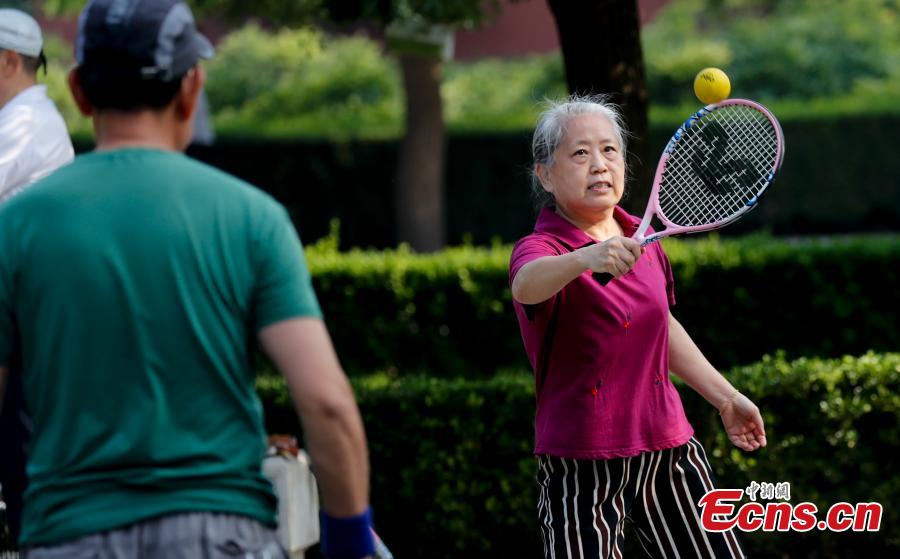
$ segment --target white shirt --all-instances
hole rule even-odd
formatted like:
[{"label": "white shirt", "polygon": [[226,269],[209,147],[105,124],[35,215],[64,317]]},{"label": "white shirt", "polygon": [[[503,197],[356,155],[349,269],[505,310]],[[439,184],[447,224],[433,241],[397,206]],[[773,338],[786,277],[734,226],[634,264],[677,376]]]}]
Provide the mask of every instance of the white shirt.
[{"label": "white shirt", "polygon": [[46,96],[46,85],[36,85],[23,90],[0,109],[0,201],[4,200],[61,166],[72,161],[74,157],[74,150],[65,123],[53,102]]}]

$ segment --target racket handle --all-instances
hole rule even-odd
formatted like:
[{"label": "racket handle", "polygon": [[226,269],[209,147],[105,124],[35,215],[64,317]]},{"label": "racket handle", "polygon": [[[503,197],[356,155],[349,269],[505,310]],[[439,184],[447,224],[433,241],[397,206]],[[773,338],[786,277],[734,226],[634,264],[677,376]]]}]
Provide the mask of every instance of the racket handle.
[{"label": "racket handle", "polygon": [[373,538],[375,546],[375,552],[373,556],[376,559],[394,559],[394,557],[390,551],[378,535],[374,530],[370,528]]},{"label": "racket handle", "polygon": [[615,277],[611,274],[606,272],[602,273],[594,272],[592,275],[595,280],[602,285],[607,285]]}]

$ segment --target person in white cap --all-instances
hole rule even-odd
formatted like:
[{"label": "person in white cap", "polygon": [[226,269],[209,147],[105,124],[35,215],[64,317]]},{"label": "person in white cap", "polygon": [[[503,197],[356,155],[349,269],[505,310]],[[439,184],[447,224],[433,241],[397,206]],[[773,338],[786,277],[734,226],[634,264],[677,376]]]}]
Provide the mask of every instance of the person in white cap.
[{"label": "person in white cap", "polygon": [[18,9],[0,8],[0,201],[5,200],[37,180],[47,175],[60,166],[74,160],[74,150],[64,122],[55,105],[47,96],[46,86],[37,84],[37,70],[46,64],[43,52],[43,37],[39,26],[33,17]]},{"label": "person in white cap", "polygon": [[[52,101],[47,97],[46,86],[37,84],[37,70],[46,63],[43,53],[43,37],[38,23],[29,15],[19,10],[4,8],[0,10],[0,204],[29,185],[61,166],[73,160],[74,151],[64,122]],[[0,456],[4,457],[0,466],[0,476],[10,532],[13,538],[18,535],[22,496],[26,485],[25,465],[25,449],[29,436],[29,420],[25,411],[18,375],[13,374],[0,417]]]}]

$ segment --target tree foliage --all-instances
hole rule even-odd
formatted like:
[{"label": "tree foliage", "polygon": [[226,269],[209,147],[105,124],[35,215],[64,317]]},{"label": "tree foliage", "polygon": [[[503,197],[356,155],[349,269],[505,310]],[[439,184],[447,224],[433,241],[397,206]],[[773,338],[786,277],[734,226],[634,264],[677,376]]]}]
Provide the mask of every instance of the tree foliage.
[{"label": "tree foliage", "polygon": [[[339,22],[353,22],[364,21],[385,23],[416,18],[432,23],[449,24],[464,27],[478,26],[498,13],[501,5],[500,0],[293,0],[187,0],[198,15],[208,15],[226,19],[242,21],[251,16],[286,26],[301,26],[324,20]],[[80,11],[87,2],[83,0],[42,0],[41,7],[47,14],[71,14]],[[29,0],[3,0],[27,5]]]},{"label": "tree foliage", "polygon": [[[653,122],[680,122],[686,110],[697,105],[690,86],[697,69],[709,65],[723,67],[732,78],[733,95],[762,99],[782,117],[853,113],[896,113],[895,99],[900,95],[900,22],[896,0],[807,1],[765,2],[761,0],[682,0],[672,3],[642,32]],[[289,31],[280,27],[264,31],[258,26],[252,31],[240,27],[218,44],[218,56],[207,64],[214,121],[219,133],[266,134],[324,137],[396,137],[401,133],[403,112],[400,74],[395,61],[374,40],[333,38],[309,27]],[[498,130],[527,129],[533,126],[542,98],[563,96],[565,86],[559,54],[538,57],[444,64],[442,74],[444,113],[450,130]],[[50,66],[47,75],[40,75],[74,133],[89,132],[90,123],[79,115],[65,85],[65,71],[72,63],[72,48],[48,33],[46,50]],[[83,4],[80,0],[44,0],[45,11]],[[829,39],[809,39],[813,35]]]},{"label": "tree foliage", "polygon": [[251,15],[284,25],[303,25],[314,21],[329,20],[341,23],[363,21],[385,23],[400,20],[420,19],[427,22],[465,26],[479,25],[499,10],[500,0],[456,0],[450,1],[428,0],[355,0],[337,1],[315,0],[297,0],[290,2],[279,0],[190,0],[190,4],[200,13],[240,20]]},{"label": "tree foliage", "polygon": [[229,35],[219,44],[216,58],[207,63],[208,73],[207,91],[220,130],[245,130],[280,135],[324,135],[336,138],[398,134],[401,109],[401,100],[396,65],[393,60],[382,55],[377,44],[363,37],[329,37],[314,29],[283,29],[273,33],[264,31],[253,23]]},{"label": "tree foliage", "polygon": [[455,0],[451,1],[431,0],[352,0],[344,2],[326,2],[325,10],[328,16],[335,21],[378,21],[384,23],[417,19],[430,23],[469,27],[478,26],[499,12],[501,2],[497,0]]},{"label": "tree foliage", "polygon": [[719,66],[726,70],[732,80],[733,94],[765,100],[779,98],[804,99],[839,95],[870,86],[872,82],[900,84],[900,0],[790,0],[779,2],[768,0],[682,0],[670,4],[644,32],[643,37],[652,102],[676,103],[692,97],[690,85],[697,71],[704,66]]}]

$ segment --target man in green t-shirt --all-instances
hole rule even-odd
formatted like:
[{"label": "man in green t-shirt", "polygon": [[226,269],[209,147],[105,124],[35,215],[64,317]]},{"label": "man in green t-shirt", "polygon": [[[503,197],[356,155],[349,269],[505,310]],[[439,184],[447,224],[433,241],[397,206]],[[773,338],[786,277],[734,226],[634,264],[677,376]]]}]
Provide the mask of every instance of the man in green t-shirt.
[{"label": "man in green t-shirt", "polygon": [[70,86],[80,110],[93,118],[98,149],[41,181],[0,208],[0,392],[11,360],[20,356],[25,397],[35,419],[21,541],[28,558],[75,556],[203,557],[286,557],[275,536],[275,496],[260,470],[265,444],[262,410],[254,390],[253,349],[257,340],[285,378],[301,419],[321,491],[324,552],[334,558],[370,555],[367,448],[359,412],[322,320],[298,239],[285,210],[268,196],[237,179],[183,156],[204,75],[197,60],[213,56],[212,45],[196,30],[190,10],[178,0],[92,0],[82,13]]}]

